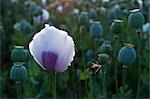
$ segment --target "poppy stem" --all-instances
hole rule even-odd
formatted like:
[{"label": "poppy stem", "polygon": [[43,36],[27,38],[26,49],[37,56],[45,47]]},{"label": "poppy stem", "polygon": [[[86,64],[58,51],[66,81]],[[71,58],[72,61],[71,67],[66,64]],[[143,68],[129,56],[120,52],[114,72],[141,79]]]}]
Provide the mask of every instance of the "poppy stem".
[{"label": "poppy stem", "polygon": [[125,99],[126,87],[125,89],[126,85],[126,77],[127,71],[127,67],[128,66],[124,65],[121,67],[123,68],[122,77],[122,81],[123,91],[123,95]]},{"label": "poppy stem", "polygon": [[90,94],[91,92],[91,98],[95,99],[94,94],[94,87],[93,82],[93,78],[92,75],[89,79],[89,84],[88,82],[89,88],[90,93],[89,91]]},{"label": "poppy stem", "polygon": [[[97,51],[98,45],[98,39],[94,39],[94,50],[96,54],[94,56],[96,60],[98,55],[97,56],[98,52],[98,49]],[[96,88],[97,83],[96,79],[96,75],[94,75],[93,78],[94,78],[93,81],[93,85],[94,89],[93,90],[94,94],[94,98],[96,98],[96,95],[95,95],[97,87]]]},{"label": "poppy stem", "polygon": [[53,86],[52,84],[53,90],[53,99],[56,99],[56,93],[57,95],[56,90],[56,72],[53,72],[52,76]]},{"label": "poppy stem", "polygon": [[103,65],[102,73],[102,77],[103,87],[103,93],[105,97],[106,95],[106,70],[105,66],[107,65]]},{"label": "poppy stem", "polygon": [[138,30],[136,31],[138,38],[138,63],[139,61],[138,66],[138,73],[139,77],[137,87],[137,94],[136,98],[139,98],[140,93],[140,89],[141,77],[140,78],[141,72],[141,54],[140,56],[141,52],[140,48],[141,49],[140,47],[141,43],[140,36],[140,31]]},{"label": "poppy stem", "polygon": [[17,97],[18,99],[22,98],[21,87],[21,81],[16,81],[16,85],[17,93]]},{"label": "poppy stem", "polygon": [[[118,65],[116,61],[115,66],[115,72],[114,70],[115,74],[115,81],[116,91],[118,94],[118,79],[117,75],[118,71]],[[114,52],[114,58],[118,57],[117,56],[118,43],[118,37],[115,38],[116,44],[115,43],[116,46]]]},{"label": "poppy stem", "polygon": [[[82,50],[82,59],[83,69],[85,70],[86,69],[85,56],[85,52],[86,51]],[[85,95],[87,95],[87,80],[85,80]]]},{"label": "poppy stem", "polygon": [[95,84],[96,79],[96,75],[93,75],[92,80],[91,78],[92,82],[92,91],[93,97],[91,98],[95,99],[96,98],[95,95],[96,89],[95,91],[96,87],[95,89],[96,85],[95,86],[96,82]]}]

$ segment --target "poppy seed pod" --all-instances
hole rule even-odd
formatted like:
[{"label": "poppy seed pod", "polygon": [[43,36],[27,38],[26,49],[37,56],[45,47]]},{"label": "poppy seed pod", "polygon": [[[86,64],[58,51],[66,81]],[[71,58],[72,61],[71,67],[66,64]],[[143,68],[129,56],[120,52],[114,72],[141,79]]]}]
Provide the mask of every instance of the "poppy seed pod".
[{"label": "poppy seed pod", "polygon": [[110,22],[114,21],[113,20],[118,18],[118,14],[117,14],[116,10],[112,9],[113,10],[110,10],[107,16]]},{"label": "poppy seed pod", "polygon": [[86,12],[81,12],[81,13],[78,18],[78,22],[80,26],[81,25],[88,26],[89,24],[89,20],[88,13]]},{"label": "poppy seed pod", "polygon": [[21,20],[23,21],[20,21],[19,25],[20,23],[19,27],[20,25],[20,31],[21,29],[24,33],[29,34],[31,33],[32,29],[31,24],[30,26],[30,22],[29,24],[26,20]]},{"label": "poppy seed pod", "polygon": [[136,52],[134,48],[133,49],[134,45],[130,44],[125,44],[125,46],[121,48],[118,54],[118,61],[123,64],[128,65],[134,63],[134,62],[136,58]]},{"label": "poppy seed pod", "polygon": [[145,21],[143,14],[138,10],[140,9],[133,9],[135,10],[131,10],[129,15],[128,18],[128,22],[130,26],[137,29],[137,28],[141,28]]},{"label": "poppy seed pod", "polygon": [[111,54],[112,49],[111,44],[106,44],[104,43],[100,46],[99,51],[101,53],[105,53],[109,55]]},{"label": "poppy seed pod", "polygon": [[94,53],[92,49],[88,49],[86,53],[86,56],[87,60],[92,60],[94,56]]},{"label": "poppy seed pod", "polygon": [[11,54],[11,58],[13,62],[22,62],[26,61],[28,57],[28,53],[27,52],[24,48],[23,46],[14,46],[16,47],[12,50]]},{"label": "poppy seed pod", "polygon": [[111,24],[110,31],[115,34],[119,34],[123,32],[123,26],[122,22],[124,21],[116,19],[115,19],[113,23]]},{"label": "poppy seed pod", "polygon": [[21,64],[17,65],[19,64],[13,64],[15,65],[11,67],[10,73],[10,77],[11,79],[16,81],[20,81],[24,80],[27,76],[27,71],[24,65],[23,67],[23,64],[19,65]]},{"label": "poppy seed pod", "polygon": [[108,63],[109,59],[109,55],[105,54],[99,54],[98,57],[98,62],[100,65],[104,65]]},{"label": "poppy seed pod", "polygon": [[107,40],[105,40],[104,39],[103,44],[111,44],[111,42]]},{"label": "poppy seed pod", "polygon": [[93,23],[90,27],[90,35],[94,38],[100,38],[101,37],[103,33],[103,29],[101,24],[99,23],[101,22],[93,22]]},{"label": "poppy seed pod", "polygon": [[39,15],[42,14],[42,8],[40,6],[36,6],[35,15]]},{"label": "poppy seed pod", "polygon": [[34,14],[34,13],[36,10],[37,4],[35,2],[29,1],[27,2],[25,2],[25,10],[29,12],[30,13]]},{"label": "poppy seed pod", "polygon": [[91,10],[89,13],[89,17],[92,19],[98,18],[97,17],[97,12],[95,10]]}]

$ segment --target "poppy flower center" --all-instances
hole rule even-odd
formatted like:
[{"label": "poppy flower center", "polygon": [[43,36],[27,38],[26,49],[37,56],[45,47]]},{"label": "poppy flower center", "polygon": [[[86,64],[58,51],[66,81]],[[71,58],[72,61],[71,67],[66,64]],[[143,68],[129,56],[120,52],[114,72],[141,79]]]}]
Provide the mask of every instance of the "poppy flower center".
[{"label": "poppy flower center", "polygon": [[44,51],[43,53],[42,51],[42,63],[43,67],[44,67],[48,70],[55,70],[55,65],[57,60],[57,56],[58,57],[56,53],[48,51]]}]

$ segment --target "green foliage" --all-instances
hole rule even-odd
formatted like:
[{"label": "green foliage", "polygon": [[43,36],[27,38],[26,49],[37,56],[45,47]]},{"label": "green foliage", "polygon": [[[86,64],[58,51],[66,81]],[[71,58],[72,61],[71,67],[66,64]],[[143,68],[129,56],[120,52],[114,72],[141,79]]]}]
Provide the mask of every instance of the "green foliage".
[{"label": "green foliage", "polygon": [[[144,5],[140,12],[135,13],[129,16],[129,21],[128,18],[129,13],[128,9],[132,9],[138,6],[137,3],[130,1],[121,0],[121,1],[110,0],[109,2],[101,2],[101,0],[97,0],[96,2],[91,2],[95,0],[85,0],[80,4],[79,0],[74,0],[72,4],[72,0],[69,0],[62,3],[63,0],[59,0],[59,4],[53,0],[47,0],[46,6],[37,0],[1,0],[0,29],[0,36],[1,40],[0,45],[0,61],[0,98],[16,98],[16,89],[15,82],[11,79],[9,74],[11,69],[12,64],[14,58],[11,58],[11,53],[14,46],[19,45],[24,46],[26,52],[29,48],[29,44],[34,34],[39,32],[43,28],[45,23],[56,26],[58,28],[67,31],[70,36],[72,36],[75,43],[76,53],[74,60],[68,70],[62,73],[56,73],[56,92],[57,98],[71,98],[104,99],[111,98],[115,99],[117,98],[122,99],[131,98],[149,98],[149,61],[150,59],[149,54],[150,50],[149,43],[149,36],[142,32],[140,33],[141,45],[141,74],[138,74],[138,59],[133,64],[128,66],[126,76],[125,95],[123,91],[122,78],[122,64],[118,63],[117,56],[120,48],[126,43],[131,43],[135,45],[134,49],[137,51],[138,50],[137,45],[138,40],[135,31],[132,27],[136,28],[141,27],[144,23],[144,18],[146,23],[148,20],[148,0],[144,0]],[[28,55],[18,54],[14,54],[17,55],[15,59],[24,61],[23,65],[27,71],[27,77],[22,83],[22,93],[24,98],[52,98],[54,85],[53,86],[54,78],[52,72],[48,72],[43,69],[35,62],[31,56],[28,51]],[[42,23],[38,24],[34,24],[33,18],[38,16],[42,14],[42,8],[47,9],[50,15],[48,20]],[[90,25],[95,21],[99,21],[103,29],[103,35],[99,35],[100,29],[90,29]],[[140,76],[141,80],[140,96],[136,97],[137,91],[137,83]],[[117,17],[118,20],[123,20],[123,23],[113,26],[112,20]],[[23,19],[23,28],[15,28],[15,24],[22,22]],[[62,13],[56,11],[61,4],[64,8]],[[102,58],[98,58],[98,54],[106,54],[110,55]],[[92,55],[86,55],[89,49],[92,49]],[[78,9],[79,13],[74,14],[73,10],[74,8]],[[117,76],[118,91],[116,87],[116,83],[115,72]],[[106,63],[108,65],[101,69],[101,65],[105,64]],[[94,36],[95,40],[92,37],[92,33],[99,34]],[[124,61],[128,62],[132,60],[128,58]],[[113,6],[119,3],[119,7]],[[103,92],[104,88],[106,90],[105,95]],[[91,58],[93,59],[87,59],[87,56]],[[103,73],[105,73],[105,78],[103,74]],[[91,12],[91,8],[93,12]],[[85,12],[87,13],[80,13]]]}]

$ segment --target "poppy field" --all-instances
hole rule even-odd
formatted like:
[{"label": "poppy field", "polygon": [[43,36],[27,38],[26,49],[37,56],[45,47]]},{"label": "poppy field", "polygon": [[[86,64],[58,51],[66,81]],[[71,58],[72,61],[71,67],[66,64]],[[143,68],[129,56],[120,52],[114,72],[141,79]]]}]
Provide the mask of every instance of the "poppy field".
[{"label": "poppy field", "polygon": [[0,45],[0,99],[24,99],[28,98],[39,99],[150,99],[150,81],[150,62],[150,10],[150,0],[0,0],[0,38],[1,36]]}]

